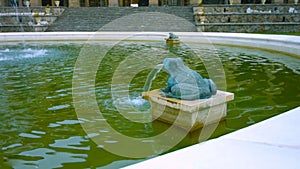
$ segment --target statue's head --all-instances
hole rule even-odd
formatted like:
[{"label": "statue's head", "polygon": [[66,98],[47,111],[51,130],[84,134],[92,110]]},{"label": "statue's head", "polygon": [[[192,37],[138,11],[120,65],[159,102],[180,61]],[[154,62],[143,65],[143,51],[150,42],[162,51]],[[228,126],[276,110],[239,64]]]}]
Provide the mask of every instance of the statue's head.
[{"label": "statue's head", "polygon": [[176,72],[177,69],[181,67],[184,67],[184,64],[181,58],[166,58],[163,63],[164,67],[169,74],[173,74],[171,73]]},{"label": "statue's head", "polygon": [[169,33],[169,39],[178,39],[178,36],[173,33]]},{"label": "statue's head", "polygon": [[215,83],[210,79],[208,79],[210,90],[213,96],[214,95],[217,93],[217,88]]}]

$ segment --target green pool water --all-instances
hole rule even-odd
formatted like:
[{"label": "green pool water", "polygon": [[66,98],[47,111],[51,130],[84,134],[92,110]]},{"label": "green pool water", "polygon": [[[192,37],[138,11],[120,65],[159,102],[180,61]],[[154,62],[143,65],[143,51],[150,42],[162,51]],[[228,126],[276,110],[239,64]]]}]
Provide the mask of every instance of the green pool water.
[{"label": "green pool water", "polygon": [[[95,143],[91,138],[105,136],[104,140],[109,144],[121,144],[109,138],[110,130],[97,125],[93,126],[91,119],[78,117],[74,107],[72,82],[74,77],[74,71],[81,71],[76,67],[78,56],[93,54],[93,50],[82,54],[84,43],[66,42],[58,42],[56,43],[30,43],[6,44],[0,46],[0,145],[1,149],[0,168],[92,168],[117,168],[135,163],[147,159],[142,157],[137,159],[120,156],[107,151],[103,145]],[[130,137],[143,138],[149,138],[165,131],[171,126],[158,121],[142,123],[133,122],[123,117],[116,105],[132,105],[136,111],[143,111],[146,116],[137,116],[143,118],[149,118],[150,104],[141,98],[146,79],[151,69],[138,70],[127,86],[114,86],[113,79],[118,68],[127,58],[132,57],[132,67],[128,66],[128,71],[134,70],[136,64],[142,64],[146,62],[162,63],[163,59],[167,57],[182,57],[185,64],[208,79],[208,74],[204,60],[195,55],[195,50],[207,59],[219,57],[225,73],[226,90],[235,94],[234,101],[229,102],[226,120],[221,122],[210,138],[214,138],[256,123],[296,107],[300,105],[300,88],[299,84],[300,72],[300,59],[290,57],[282,54],[259,50],[219,46],[214,46],[214,50],[202,44],[191,44],[193,51],[187,45],[169,46],[162,42],[124,42],[115,44],[112,48],[109,41],[90,45],[100,49],[104,46],[110,48],[98,67],[95,80],[95,90],[96,100],[103,117],[93,119],[97,121],[104,121],[117,131]],[[198,143],[200,130],[189,134],[170,150],[155,149],[160,153],[165,153]],[[151,89],[162,88],[166,86],[168,75],[162,68],[153,81]],[[129,98],[113,98],[111,89],[120,91],[128,89]],[[98,133],[88,133],[81,127],[83,123],[89,123],[92,127],[97,128]],[[87,60],[86,64],[93,64],[94,60]],[[83,81],[82,88],[87,87]],[[216,77],[217,84],[221,84]],[[82,74],[88,73],[83,71]]]}]

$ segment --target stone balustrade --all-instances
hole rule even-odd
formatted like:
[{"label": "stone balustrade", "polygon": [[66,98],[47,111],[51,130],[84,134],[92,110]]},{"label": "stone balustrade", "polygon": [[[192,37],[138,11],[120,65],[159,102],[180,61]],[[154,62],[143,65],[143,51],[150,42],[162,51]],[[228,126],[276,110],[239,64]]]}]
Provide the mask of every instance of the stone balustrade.
[{"label": "stone balustrade", "polygon": [[[227,13],[225,14],[216,14],[206,15],[205,18],[205,22],[208,23],[256,23],[285,22],[300,22],[300,13],[289,13],[281,14],[275,13],[247,14],[231,14]],[[202,16],[197,16],[196,19],[196,23],[201,23],[201,20]]]},{"label": "stone balustrade", "polygon": [[[63,13],[65,9],[63,8],[51,7],[50,14],[46,14],[45,12],[45,8],[44,7],[24,8],[20,8],[16,9],[12,8],[6,8],[2,7],[4,8],[0,8],[0,16],[1,20],[0,27],[0,32],[42,32],[47,30],[48,26],[52,24],[57,18],[59,16]],[[36,19],[35,14],[39,14],[40,22],[41,23],[37,23]]]},{"label": "stone balustrade", "polygon": [[207,5],[199,7],[194,7],[194,12],[195,20],[197,31],[214,32],[300,32],[300,5],[296,4],[270,4],[266,5],[256,4],[239,4],[235,5]]},{"label": "stone balustrade", "polygon": [[225,13],[246,13],[248,7],[249,9],[249,6],[252,10],[263,11],[267,12],[271,10],[273,12],[275,12],[277,10],[281,13],[287,13],[291,7],[296,9],[299,13],[300,11],[300,5],[296,4],[267,4],[263,5],[259,4],[241,4],[227,5],[223,5],[219,4],[221,5],[204,5],[199,7],[199,6],[194,7],[194,14],[198,14],[197,13],[202,11],[206,13],[206,14]]}]

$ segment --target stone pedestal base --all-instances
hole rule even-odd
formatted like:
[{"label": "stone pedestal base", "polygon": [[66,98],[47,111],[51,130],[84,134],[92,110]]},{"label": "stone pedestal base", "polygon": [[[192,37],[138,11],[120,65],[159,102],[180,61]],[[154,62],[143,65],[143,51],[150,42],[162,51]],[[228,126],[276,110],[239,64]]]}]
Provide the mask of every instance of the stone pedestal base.
[{"label": "stone pedestal base", "polygon": [[109,7],[118,7],[119,5],[118,4],[118,0],[109,0]]},{"label": "stone pedestal base", "polygon": [[44,26],[36,25],[33,27],[33,31],[36,32],[45,32],[47,30],[48,26]]},{"label": "stone pedestal base", "polygon": [[229,3],[232,4],[241,4],[241,0],[229,0]]},{"label": "stone pedestal base", "polygon": [[169,44],[179,44],[180,43],[179,39],[166,39],[166,43]]},{"label": "stone pedestal base", "polygon": [[149,6],[158,6],[158,1],[156,0],[149,0]]},{"label": "stone pedestal base", "polygon": [[80,3],[79,0],[69,0],[69,7],[80,7]]},{"label": "stone pedestal base", "polygon": [[56,15],[60,15],[61,13],[61,9],[59,7],[55,7],[54,9],[53,7],[53,14]]},{"label": "stone pedestal base", "polygon": [[208,99],[200,99],[191,101],[175,99],[173,98],[168,98],[161,96],[161,92],[158,90],[152,90],[154,91],[144,92],[143,93],[142,97],[147,100],[151,101],[152,115],[153,119],[155,119],[178,126],[187,130],[192,131],[201,128],[205,125],[214,123],[218,122],[226,117],[227,113],[227,102],[234,99],[234,94],[232,93],[221,91],[217,91],[217,94],[212,97]]}]

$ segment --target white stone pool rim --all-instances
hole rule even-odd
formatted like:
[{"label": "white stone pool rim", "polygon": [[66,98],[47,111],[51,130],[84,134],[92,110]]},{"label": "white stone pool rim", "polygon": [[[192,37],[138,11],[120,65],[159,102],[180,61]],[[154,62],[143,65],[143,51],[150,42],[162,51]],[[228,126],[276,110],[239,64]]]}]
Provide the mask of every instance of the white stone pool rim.
[{"label": "white stone pool rim", "polygon": [[[268,50],[276,52],[279,52],[300,58],[300,36],[286,35],[260,34],[232,33],[201,32],[175,32],[175,34],[179,36],[180,40],[186,43],[210,43],[218,45],[239,46],[237,47],[255,48]],[[22,32],[20,33],[0,33],[0,42],[21,42],[44,41],[50,42],[53,41],[112,41],[128,39],[130,40],[145,41],[164,41],[164,39],[168,37],[168,32]]]},{"label": "white stone pool rim", "polygon": [[201,143],[164,155],[148,160],[124,168],[127,169],[167,169],[165,168],[180,169],[184,168],[193,169],[287,169],[285,168],[293,169],[300,168],[300,134],[299,129],[300,111],[300,107],[298,107],[289,111],[264,121],[255,124],[232,133],[222,136],[218,138]]}]

